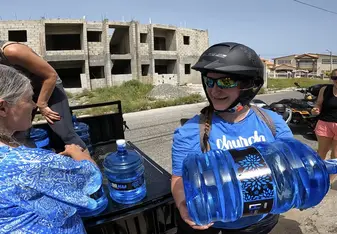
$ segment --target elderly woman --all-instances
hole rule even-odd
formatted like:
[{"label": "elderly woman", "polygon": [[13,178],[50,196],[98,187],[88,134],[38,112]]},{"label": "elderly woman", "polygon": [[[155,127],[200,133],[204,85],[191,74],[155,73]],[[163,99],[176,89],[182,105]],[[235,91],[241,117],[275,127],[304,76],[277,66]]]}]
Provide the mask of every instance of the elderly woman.
[{"label": "elderly woman", "polygon": [[11,67],[0,65],[0,172],[0,233],[86,233],[80,217],[77,213],[77,208],[86,209],[94,209],[97,205],[95,200],[91,199],[90,195],[99,189],[102,183],[102,176],[98,168],[88,153],[84,152],[80,146],[74,145],[67,145],[62,153],[56,155],[54,152],[35,148],[28,148],[19,144],[13,137],[13,133],[17,131],[25,131],[31,127],[31,117],[32,111],[36,106],[32,99],[33,91],[29,79]]}]

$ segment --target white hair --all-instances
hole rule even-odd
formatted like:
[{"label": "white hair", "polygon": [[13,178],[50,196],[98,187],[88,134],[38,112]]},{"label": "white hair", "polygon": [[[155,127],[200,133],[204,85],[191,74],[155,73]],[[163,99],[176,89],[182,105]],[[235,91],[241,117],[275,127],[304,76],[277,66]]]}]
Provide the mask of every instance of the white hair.
[{"label": "white hair", "polygon": [[11,67],[4,65],[0,65],[0,99],[4,100],[5,101],[9,104],[11,105],[15,105],[25,92],[33,90],[32,89],[32,87],[28,78],[17,70]]}]

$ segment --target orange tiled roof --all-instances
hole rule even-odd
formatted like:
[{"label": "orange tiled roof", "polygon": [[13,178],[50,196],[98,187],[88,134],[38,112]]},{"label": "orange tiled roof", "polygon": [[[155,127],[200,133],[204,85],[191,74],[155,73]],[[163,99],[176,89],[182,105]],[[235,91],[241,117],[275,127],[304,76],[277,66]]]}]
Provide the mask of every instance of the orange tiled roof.
[{"label": "orange tiled roof", "polygon": [[275,64],[271,61],[267,59],[261,58],[262,62],[264,62],[267,66],[272,65],[273,65]]}]

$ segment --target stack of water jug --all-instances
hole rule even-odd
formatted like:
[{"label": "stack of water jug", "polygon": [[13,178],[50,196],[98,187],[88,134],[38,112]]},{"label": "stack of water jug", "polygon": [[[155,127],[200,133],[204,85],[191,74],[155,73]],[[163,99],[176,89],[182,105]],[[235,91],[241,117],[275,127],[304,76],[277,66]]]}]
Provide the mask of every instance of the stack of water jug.
[{"label": "stack of water jug", "polygon": [[[123,204],[133,204],[142,200],[147,194],[144,173],[143,157],[135,151],[126,147],[126,142],[124,139],[116,140],[117,146],[117,151],[107,154],[103,163],[105,177],[109,180],[108,188],[110,193],[110,196],[115,202]],[[104,192],[103,185],[96,192],[90,195],[90,197],[97,201],[97,206],[91,210],[85,210],[79,207],[78,208],[78,214],[82,217],[94,216],[105,210],[108,204],[108,200]],[[89,125],[78,121],[75,115],[73,115],[72,119],[75,132],[79,135],[86,145],[90,154],[94,154],[93,148],[91,142]],[[46,130],[39,128],[32,128],[30,132],[30,137],[34,142],[38,148],[42,148],[49,149],[49,138]]]},{"label": "stack of water jug", "polygon": [[260,142],[248,147],[228,150],[214,150],[204,153],[187,155],[183,163],[183,180],[186,203],[190,217],[196,224],[203,225],[215,222],[232,222],[244,217],[271,213],[276,214],[283,213],[293,208],[306,209],[319,204],[327,193],[330,185],[329,174],[337,174],[337,159],[323,161],[314,150],[297,140],[285,138],[277,140],[272,143]]},{"label": "stack of water jug", "polygon": [[78,122],[77,119],[76,115],[73,115],[72,118],[73,126],[75,131],[77,135],[79,135],[83,142],[85,143],[90,154],[92,155],[94,154],[91,142],[90,134],[90,130],[88,125],[82,122]]},{"label": "stack of water jug", "polygon": [[[146,185],[144,175],[144,170],[143,159],[136,151],[126,148],[126,142],[124,139],[116,140],[117,146],[117,151],[108,154],[103,162],[104,174],[109,181],[108,188],[110,192],[110,196],[115,202],[123,204],[132,204],[141,201],[146,195]],[[99,214],[108,206],[108,200],[104,192],[103,185],[96,193],[95,193],[90,196],[97,201],[97,207],[93,210],[89,211],[85,211],[81,209],[78,209],[78,213],[83,217],[92,216]],[[89,126],[82,122],[78,122],[76,116],[73,116],[73,123],[75,131],[81,138],[85,142],[91,155],[94,153],[92,148],[89,131]]]},{"label": "stack of water jug", "polygon": [[31,128],[30,133],[30,140],[31,138],[34,142],[37,148],[40,148],[49,149],[49,142],[50,140],[47,131],[41,128]]}]

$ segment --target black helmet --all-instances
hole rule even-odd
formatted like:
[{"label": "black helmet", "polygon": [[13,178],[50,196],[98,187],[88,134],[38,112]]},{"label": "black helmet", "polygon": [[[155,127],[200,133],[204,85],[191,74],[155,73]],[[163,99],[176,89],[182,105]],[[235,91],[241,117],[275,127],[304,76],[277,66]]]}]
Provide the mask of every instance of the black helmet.
[{"label": "black helmet", "polygon": [[[230,42],[216,44],[208,48],[200,57],[197,63],[191,68],[198,71],[199,71],[203,74],[210,72],[222,73],[233,76],[238,80],[250,83],[251,85],[249,89],[241,90],[239,97],[229,108],[230,109],[240,104],[243,105],[247,105],[256,95],[264,83],[263,73],[264,75],[264,66],[260,58],[254,50],[242,44]],[[208,96],[204,82],[202,81],[203,86],[207,97],[211,105],[212,105]],[[217,110],[221,112],[225,110]]]}]

